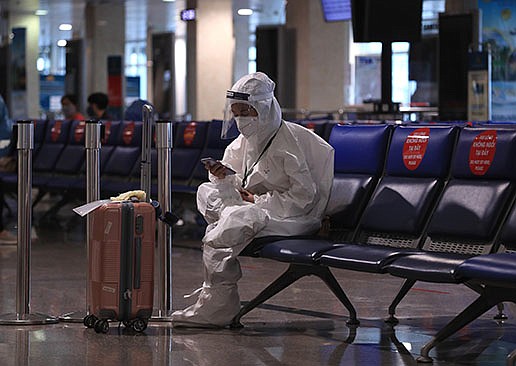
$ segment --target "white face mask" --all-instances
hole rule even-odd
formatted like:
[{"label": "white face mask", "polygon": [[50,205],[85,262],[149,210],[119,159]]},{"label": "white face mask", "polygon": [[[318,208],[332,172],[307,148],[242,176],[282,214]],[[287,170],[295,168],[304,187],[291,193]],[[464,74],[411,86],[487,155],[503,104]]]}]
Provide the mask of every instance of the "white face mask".
[{"label": "white face mask", "polygon": [[254,135],[258,132],[258,117],[249,117],[237,116],[239,117],[234,117],[237,127],[240,132],[244,137],[248,138]]}]

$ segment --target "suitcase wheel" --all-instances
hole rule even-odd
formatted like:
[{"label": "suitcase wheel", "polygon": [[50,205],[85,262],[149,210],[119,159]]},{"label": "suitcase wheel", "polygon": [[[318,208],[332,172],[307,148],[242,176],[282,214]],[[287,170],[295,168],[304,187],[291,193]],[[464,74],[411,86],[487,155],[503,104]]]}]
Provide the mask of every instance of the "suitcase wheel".
[{"label": "suitcase wheel", "polygon": [[103,319],[100,319],[96,321],[94,325],[94,329],[96,333],[108,333],[109,329],[109,324],[107,320]]},{"label": "suitcase wheel", "polygon": [[132,327],[132,321],[127,320],[123,320],[122,322],[124,326],[128,328]]},{"label": "suitcase wheel", "polygon": [[92,314],[85,316],[84,321],[83,319],[83,323],[86,327],[90,328],[93,328],[95,323],[98,319],[95,315],[90,315]]},{"label": "suitcase wheel", "polygon": [[143,332],[147,327],[147,321],[143,320],[145,319],[138,318],[132,323],[132,327],[134,331],[139,332]]}]

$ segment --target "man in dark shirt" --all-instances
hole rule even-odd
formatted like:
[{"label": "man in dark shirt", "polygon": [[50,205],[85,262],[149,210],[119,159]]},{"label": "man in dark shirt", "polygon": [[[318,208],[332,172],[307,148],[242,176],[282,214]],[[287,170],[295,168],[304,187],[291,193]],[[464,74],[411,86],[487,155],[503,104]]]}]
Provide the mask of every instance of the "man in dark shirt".
[{"label": "man in dark shirt", "polygon": [[113,120],[112,116],[107,112],[107,109],[109,102],[108,96],[105,93],[97,92],[90,95],[87,100],[88,104],[87,112],[90,117],[95,119],[102,120]]}]

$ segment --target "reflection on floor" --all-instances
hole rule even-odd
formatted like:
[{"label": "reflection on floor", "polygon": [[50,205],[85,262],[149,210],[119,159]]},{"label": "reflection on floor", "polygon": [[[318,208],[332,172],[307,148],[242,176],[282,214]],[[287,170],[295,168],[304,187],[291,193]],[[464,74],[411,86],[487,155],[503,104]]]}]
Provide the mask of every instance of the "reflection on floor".
[{"label": "reflection on floor", "polygon": [[[0,365],[293,365],[415,365],[421,347],[443,325],[476,297],[472,291],[462,286],[418,283],[398,309],[400,324],[393,328],[383,322],[389,304],[403,281],[395,278],[340,270],[334,273],[356,307],[361,324],[356,330],[346,327],[346,311],[317,278],[304,278],[243,318],[244,329],[234,330],[204,330],[174,329],[167,323],[152,323],[143,334],[136,334],[112,323],[108,334],[98,334],[78,323],[60,323],[51,325],[25,326],[0,325]],[[85,312],[86,251],[84,241],[85,225],[83,219],[68,214],[36,224],[37,238],[32,246],[31,267],[31,312],[39,312],[57,316],[70,311]],[[491,319],[496,312],[494,309],[431,352],[435,365],[504,365],[506,356],[516,347],[516,321],[511,318],[502,325]],[[202,283],[200,240],[191,240],[184,227],[177,229],[173,253],[173,308],[182,308],[194,301],[183,297]],[[284,270],[285,264],[260,259],[242,258],[243,277],[239,285],[242,300],[249,300]],[[0,246],[0,314],[14,312],[16,308],[16,246]],[[11,218],[8,227],[15,232],[15,219]]]}]

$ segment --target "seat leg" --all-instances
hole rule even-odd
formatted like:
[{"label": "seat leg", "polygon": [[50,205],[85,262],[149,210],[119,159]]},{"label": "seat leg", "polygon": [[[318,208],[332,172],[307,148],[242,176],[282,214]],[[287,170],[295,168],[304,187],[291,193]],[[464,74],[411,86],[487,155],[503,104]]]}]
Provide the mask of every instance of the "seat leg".
[{"label": "seat leg", "polygon": [[349,319],[346,323],[349,325],[359,325],[360,323],[357,317],[356,311],[354,307],[334,276],[329,269],[329,268],[321,266],[315,266],[314,269],[314,274],[321,278],[329,288],[334,294],[341,302],[349,312]]},{"label": "seat leg", "polygon": [[[502,303],[498,303],[500,304],[497,304],[498,313],[492,318],[495,320],[500,321],[504,321],[508,319],[508,317],[504,312],[504,304]],[[484,286],[480,284],[476,283],[474,283],[466,282],[465,285],[481,295],[484,293]]]},{"label": "seat leg", "polygon": [[504,304],[502,303],[498,303],[497,306],[498,312],[493,318],[498,321],[504,321],[508,319],[508,317],[504,312]]},{"label": "seat leg", "polygon": [[516,350],[515,348],[507,357],[506,362],[506,366],[513,366],[515,365],[516,357]]},{"label": "seat leg", "polygon": [[69,196],[65,193],[66,194],[62,195],[60,200],[55,203],[44,213],[40,219],[42,221],[46,219],[48,217],[52,217],[56,215],[63,206],[69,202]]},{"label": "seat leg", "polygon": [[40,188],[39,190],[38,188],[38,192],[32,204],[32,208],[34,209],[34,208],[42,199],[46,194],[47,192],[44,190]]},{"label": "seat leg", "polygon": [[307,270],[309,266],[304,266],[293,264],[291,264],[285,272],[253,299],[240,309],[239,313],[234,317],[230,326],[232,328],[238,328],[242,327],[240,320],[242,316],[243,316],[261,304],[293,283],[300,278],[313,273]]},{"label": "seat leg", "polygon": [[430,363],[433,361],[429,354],[430,350],[436,346],[436,345],[452,335],[496,305],[500,300],[496,294],[486,294],[479,297],[464,310],[453,319],[443,328],[428,342],[421,348],[421,356],[417,358],[417,362],[426,363]]},{"label": "seat leg", "polygon": [[4,194],[0,194],[0,205],[1,205],[7,209],[7,214],[8,216],[12,216],[13,214],[13,212],[11,208],[7,203],[6,199],[5,198],[6,193],[2,193]]},{"label": "seat leg", "polygon": [[395,298],[392,302],[388,310],[389,314],[389,318],[388,318],[384,321],[390,324],[398,324],[399,320],[395,317],[396,308],[397,306],[402,300],[415,283],[416,281],[417,280],[407,279],[402,286]]}]

